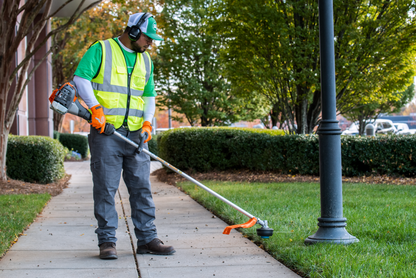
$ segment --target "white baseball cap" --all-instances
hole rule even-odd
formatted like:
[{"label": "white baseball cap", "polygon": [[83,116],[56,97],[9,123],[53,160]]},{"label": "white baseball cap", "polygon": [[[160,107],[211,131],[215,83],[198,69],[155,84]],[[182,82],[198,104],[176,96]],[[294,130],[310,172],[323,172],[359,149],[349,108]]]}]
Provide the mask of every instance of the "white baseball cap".
[{"label": "white baseball cap", "polygon": [[[146,19],[143,24],[140,25],[140,29],[142,33],[143,33],[149,37],[154,40],[163,40],[163,38],[156,34],[157,29],[156,22],[152,15],[148,14],[147,16],[146,14]],[[137,13],[131,15],[127,24],[128,28],[136,25],[144,14],[145,13]]]}]

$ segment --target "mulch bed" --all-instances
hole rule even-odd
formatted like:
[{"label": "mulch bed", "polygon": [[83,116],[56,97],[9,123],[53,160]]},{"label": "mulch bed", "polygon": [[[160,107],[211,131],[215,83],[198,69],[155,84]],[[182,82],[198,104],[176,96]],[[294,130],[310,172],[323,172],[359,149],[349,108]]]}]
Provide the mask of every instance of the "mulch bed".
[{"label": "mulch bed", "polygon": [[[207,180],[224,181],[247,182],[260,182],[264,183],[277,182],[319,182],[320,180],[319,176],[299,175],[290,175],[272,172],[268,172],[244,170],[232,170],[228,171],[216,171],[205,173],[199,173],[190,171],[186,171],[185,173],[198,181]],[[342,182],[355,183],[380,184],[411,185],[416,185],[416,178],[396,177],[381,175],[383,176],[343,177]],[[188,180],[178,174],[170,171],[169,173],[163,168],[151,173],[157,177],[159,181],[174,185],[178,182]]]},{"label": "mulch bed", "polygon": [[0,181],[0,195],[13,194],[37,194],[48,193],[52,196],[56,196],[60,194],[64,188],[68,186],[71,175],[66,174],[63,178],[53,183],[45,184],[31,183],[18,180],[9,179],[9,178],[5,181]]},{"label": "mulch bed", "polygon": [[[63,178],[53,183],[45,184],[31,183],[23,181],[11,179],[7,177],[7,181],[0,181],[0,195],[15,194],[39,194],[48,193],[52,196],[57,196],[68,186],[71,175],[66,174]],[[82,159],[77,159],[74,157],[69,158],[65,158],[65,162],[81,162],[89,159],[89,157]]]}]

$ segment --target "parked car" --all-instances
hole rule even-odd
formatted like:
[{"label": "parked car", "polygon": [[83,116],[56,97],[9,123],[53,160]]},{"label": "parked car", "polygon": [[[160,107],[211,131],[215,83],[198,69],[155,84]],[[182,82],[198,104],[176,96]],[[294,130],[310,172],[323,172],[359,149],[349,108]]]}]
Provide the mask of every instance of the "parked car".
[{"label": "parked car", "polygon": [[265,127],[266,126],[262,123],[258,124],[257,124],[253,126],[253,128],[257,128],[264,129]]},{"label": "parked car", "polygon": [[353,122],[348,129],[344,130],[341,134],[342,135],[347,135],[354,136],[359,134],[358,126],[358,122]]},{"label": "parked car", "polygon": [[396,134],[404,135],[408,135],[415,134],[416,130],[416,129],[409,129],[409,126],[405,123],[394,123],[394,125],[397,131],[396,130]]},{"label": "parked car", "polygon": [[377,119],[375,123],[375,126],[376,134],[395,134],[397,131],[392,121],[391,120],[381,119]]},{"label": "parked car", "polygon": [[[372,123],[374,126],[376,134],[392,134],[397,132],[396,128],[395,128],[393,123],[391,120],[383,119],[379,119],[375,120],[371,120],[366,122],[366,125]],[[359,124],[358,120],[357,122],[352,123],[350,127],[347,129],[343,131],[341,135],[349,135],[354,136],[359,134],[359,129],[358,131]],[[365,129],[364,131],[364,136],[365,134]]]}]

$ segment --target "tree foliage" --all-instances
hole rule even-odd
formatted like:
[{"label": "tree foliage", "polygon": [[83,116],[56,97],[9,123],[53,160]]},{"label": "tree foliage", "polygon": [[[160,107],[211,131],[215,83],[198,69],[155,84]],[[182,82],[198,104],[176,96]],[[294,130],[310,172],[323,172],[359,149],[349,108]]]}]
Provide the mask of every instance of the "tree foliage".
[{"label": "tree foliage", "polygon": [[369,102],[365,104],[359,104],[357,105],[347,113],[343,114],[347,119],[353,122],[358,121],[359,125],[359,135],[363,135],[365,130],[366,122],[371,119],[376,119],[381,114],[391,114],[400,112],[405,106],[407,104],[414,98],[415,94],[415,85],[411,84],[407,89],[401,92],[394,92],[390,94],[386,94],[378,99]]},{"label": "tree foliage", "polygon": [[265,112],[260,109],[265,100],[258,96],[253,96],[245,98],[237,97],[229,83],[222,73],[223,67],[219,60],[219,50],[224,44],[224,38],[211,26],[216,17],[206,11],[213,3],[207,0],[167,0],[160,18],[165,22],[164,34],[165,40],[159,45],[157,58],[155,61],[158,90],[161,94],[158,105],[170,107],[176,112],[184,115],[191,125],[213,126],[224,125],[244,119],[250,119],[255,118]]},{"label": "tree foliage", "polygon": [[[292,0],[280,1],[276,0],[242,1],[226,0],[218,2],[218,7],[210,11],[217,16],[216,26],[221,34],[226,37],[226,46],[220,50],[226,72],[226,78],[234,84],[239,84],[245,94],[259,93],[267,97],[273,105],[274,114],[279,115],[288,123],[290,130],[300,134],[310,133],[320,120],[321,102],[320,78],[326,78],[320,76],[319,30],[318,2],[310,0]],[[395,92],[404,90],[410,83],[410,78],[414,73],[414,35],[416,24],[413,15],[416,3],[412,0],[395,1],[379,0],[375,1],[361,0],[352,1],[334,0],[334,19],[337,110],[341,113],[349,112],[358,103],[368,103],[374,99],[374,94],[378,97],[388,94],[392,100]]]}]

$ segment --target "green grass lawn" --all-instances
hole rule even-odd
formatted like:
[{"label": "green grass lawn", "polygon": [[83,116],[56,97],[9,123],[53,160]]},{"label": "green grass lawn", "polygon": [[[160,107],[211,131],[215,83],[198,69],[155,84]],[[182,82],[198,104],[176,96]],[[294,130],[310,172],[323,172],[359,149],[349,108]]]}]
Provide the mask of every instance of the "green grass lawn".
[{"label": "green grass lawn", "polygon": [[[317,231],[317,219],[320,215],[320,195],[318,183],[240,183],[205,181],[204,184],[260,219],[269,221],[269,226],[274,229],[274,235],[269,239],[262,239],[256,235],[257,224],[252,228],[240,230],[256,242],[263,245],[264,249],[290,268],[298,270],[308,277],[416,277],[416,186],[410,186],[354,184],[343,184],[344,215],[347,219],[347,231],[361,241],[350,245],[325,244],[305,245],[303,240]],[[237,224],[247,222],[248,218],[190,182],[184,182],[179,184],[192,197],[229,223]]]},{"label": "green grass lawn", "polygon": [[17,238],[29,224],[33,222],[37,215],[43,208],[50,198],[50,194],[31,194],[27,195],[0,195],[0,258],[2,256],[17,239]]}]

